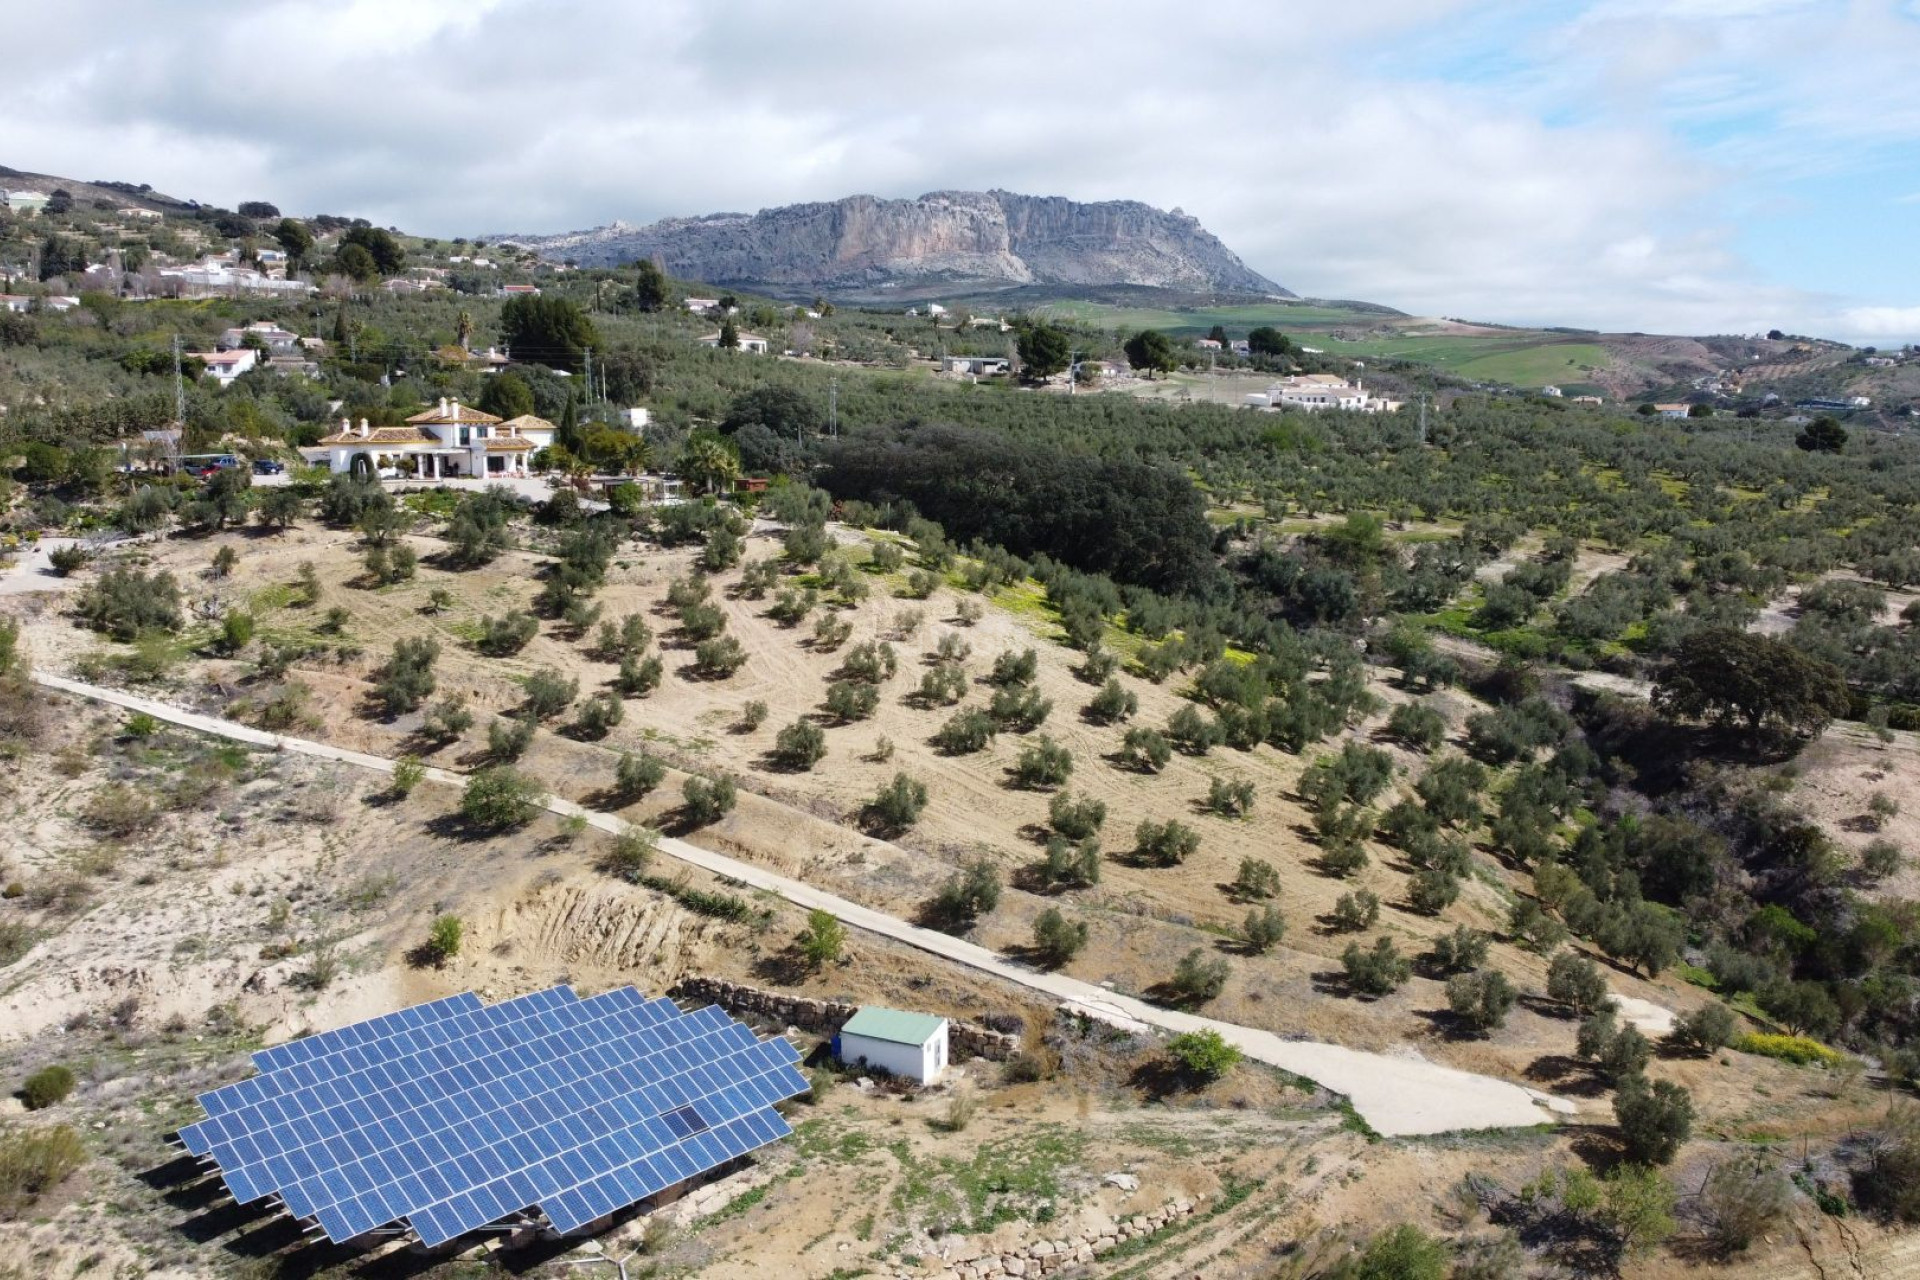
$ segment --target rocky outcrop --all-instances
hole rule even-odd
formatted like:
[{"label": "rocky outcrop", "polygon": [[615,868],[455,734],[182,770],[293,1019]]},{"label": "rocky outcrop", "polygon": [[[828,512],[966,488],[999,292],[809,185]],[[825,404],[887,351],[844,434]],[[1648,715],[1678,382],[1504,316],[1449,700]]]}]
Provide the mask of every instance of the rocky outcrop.
[{"label": "rocky outcrop", "polygon": [[1128,200],[1090,203],[1009,193],[941,191],[904,201],[861,195],[830,202],[662,221],[641,228],[621,223],[573,234],[504,237],[549,256],[604,267],[651,257],[680,278],[788,295],[944,288],[953,291],[1038,284],[1082,287],[1132,285],[1194,292],[1294,296],[1250,269],[1192,216]]}]

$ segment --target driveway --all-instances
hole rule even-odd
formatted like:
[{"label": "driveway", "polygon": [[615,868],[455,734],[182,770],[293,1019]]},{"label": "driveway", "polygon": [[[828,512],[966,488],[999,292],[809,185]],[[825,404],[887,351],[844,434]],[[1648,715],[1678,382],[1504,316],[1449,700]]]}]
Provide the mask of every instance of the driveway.
[{"label": "driveway", "polygon": [[[1406,1056],[1362,1052],[1326,1043],[1286,1039],[1273,1033],[1163,1008],[1063,975],[1033,969],[972,943],[917,926],[753,864],[737,860],[664,835],[658,845],[663,854],[779,896],[802,908],[827,910],[845,923],[1056,998],[1064,1006],[1128,1027],[1148,1026],[1175,1033],[1212,1029],[1253,1059],[1292,1073],[1348,1098],[1364,1120],[1382,1135],[1395,1136],[1534,1126],[1577,1111],[1573,1103],[1517,1084],[1432,1063],[1408,1051]],[[262,731],[139,696],[37,672],[32,677],[44,687],[150,714],[161,720],[233,740],[392,773],[391,759]],[[630,829],[625,820],[549,796],[545,808],[559,815],[583,815],[589,825],[616,835]],[[466,775],[429,767],[428,780],[462,787]]]}]

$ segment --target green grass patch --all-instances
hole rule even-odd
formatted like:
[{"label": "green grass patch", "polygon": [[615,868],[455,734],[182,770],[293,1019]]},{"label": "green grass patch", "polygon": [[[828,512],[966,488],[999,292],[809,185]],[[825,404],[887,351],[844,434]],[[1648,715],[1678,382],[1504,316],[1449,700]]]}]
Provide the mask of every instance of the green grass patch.
[{"label": "green grass patch", "polygon": [[1681,980],[1711,991],[1718,990],[1719,984],[1718,979],[1708,970],[1682,961],[1675,965],[1673,971]]},{"label": "green grass patch", "polygon": [[904,1139],[888,1145],[902,1171],[892,1196],[895,1211],[916,1215],[921,1226],[933,1234],[985,1232],[1004,1222],[1027,1219],[1048,1211],[1062,1192],[1061,1173],[1077,1165],[1086,1148],[1086,1138],[1059,1124],[1040,1124],[1016,1138],[980,1145],[968,1156],[917,1157]]}]

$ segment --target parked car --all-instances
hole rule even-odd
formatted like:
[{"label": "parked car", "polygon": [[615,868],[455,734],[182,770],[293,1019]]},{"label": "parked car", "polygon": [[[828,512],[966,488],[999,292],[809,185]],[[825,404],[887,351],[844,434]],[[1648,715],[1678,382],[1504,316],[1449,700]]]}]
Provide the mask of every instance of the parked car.
[{"label": "parked car", "polygon": [[276,460],[268,459],[255,459],[252,464],[252,470],[255,475],[274,475],[283,474],[286,469],[285,464]]}]

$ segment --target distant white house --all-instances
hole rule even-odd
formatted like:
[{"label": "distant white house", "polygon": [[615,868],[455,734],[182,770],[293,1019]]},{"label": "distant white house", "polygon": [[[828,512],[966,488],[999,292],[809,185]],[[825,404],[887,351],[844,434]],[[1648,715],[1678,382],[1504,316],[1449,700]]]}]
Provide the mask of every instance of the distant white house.
[{"label": "distant white house", "polygon": [[371,427],[363,418],[357,427],[343,419],[339,430],[303,453],[316,460],[324,459],[333,473],[352,473],[357,465],[379,477],[411,476],[423,479],[524,476],[529,474],[531,454],[552,444],[556,427],[549,421],[526,414],[508,421],[443,398],[434,409],[412,416],[403,427]]},{"label": "distant white house", "polygon": [[1010,358],[1002,356],[951,356],[946,359],[946,368],[949,373],[977,376],[993,376],[1009,374],[1011,368]]},{"label": "distant white house", "polygon": [[232,350],[191,353],[205,364],[207,377],[214,379],[222,388],[228,387],[241,376],[256,367],[259,353],[249,346]]},{"label": "distant white house", "polygon": [[645,431],[650,422],[650,412],[646,407],[629,407],[622,411],[626,426],[636,433]]},{"label": "distant white house", "polygon": [[720,303],[718,298],[689,297],[684,300],[684,305],[687,310],[699,314],[705,314],[719,309]]},{"label": "distant white house", "polygon": [[9,211],[29,216],[36,215],[45,209],[50,201],[50,196],[44,192],[23,191],[6,191],[0,195]]},{"label": "distant white house", "polygon": [[876,1006],[862,1007],[841,1029],[835,1041],[837,1056],[847,1064],[863,1063],[924,1085],[936,1081],[948,1064],[949,1025],[947,1019],[927,1014],[905,1012]]},{"label": "distant white house", "polygon": [[1691,406],[1683,403],[1669,403],[1667,404],[1655,404],[1655,410],[1659,417],[1666,419],[1683,419],[1688,418]]},{"label": "distant white house", "polygon": [[1604,397],[1596,395],[1582,395],[1573,397],[1571,403],[1598,406],[1606,404]]},{"label": "distant white house", "polygon": [[1540,394],[1545,397],[1560,398],[1564,395],[1560,387],[1553,385],[1546,385],[1541,388]]},{"label": "distant white house", "polygon": [[[768,340],[764,337],[740,330],[737,334],[737,350],[760,354],[766,354],[769,350]],[[720,348],[721,332],[716,331],[699,337],[700,344],[710,348]]]},{"label": "distant white house", "polygon": [[261,321],[252,323],[244,327],[235,327],[224,330],[216,344],[218,350],[229,351],[239,349],[245,345],[248,335],[256,336],[273,354],[280,355],[292,354],[300,350],[301,342],[300,336],[272,322]]},{"label": "distant white house", "polygon": [[161,211],[139,207],[126,207],[115,210],[116,215],[125,218],[131,218],[152,221],[162,220],[165,216]]},{"label": "distant white house", "polygon": [[25,295],[16,295],[0,293],[0,310],[18,313],[26,313],[31,309],[33,297]]},{"label": "distant white house", "polygon": [[67,295],[45,295],[40,301],[43,308],[50,311],[61,312],[72,310],[80,305],[80,300],[77,296]]}]

